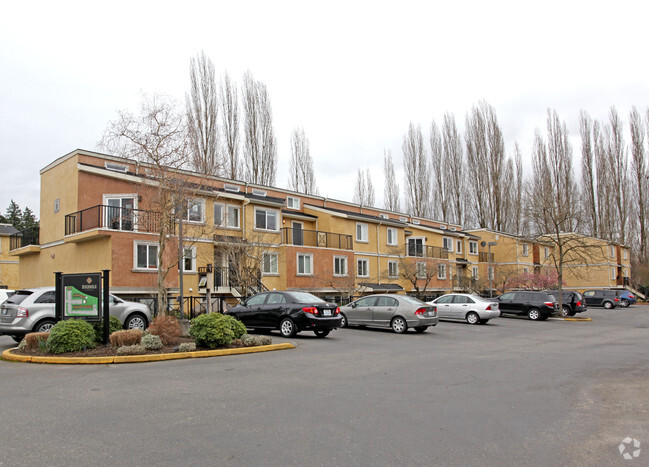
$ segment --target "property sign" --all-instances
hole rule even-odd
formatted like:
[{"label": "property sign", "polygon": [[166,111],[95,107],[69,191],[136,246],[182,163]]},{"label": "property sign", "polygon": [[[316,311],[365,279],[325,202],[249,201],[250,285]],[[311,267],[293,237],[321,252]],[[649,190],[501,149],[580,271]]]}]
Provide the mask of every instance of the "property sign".
[{"label": "property sign", "polygon": [[86,273],[84,274],[63,274],[61,278],[63,295],[62,300],[63,309],[62,318],[67,319],[76,318],[85,319],[89,321],[100,321],[102,316],[102,292],[101,281],[102,277],[101,273]]}]

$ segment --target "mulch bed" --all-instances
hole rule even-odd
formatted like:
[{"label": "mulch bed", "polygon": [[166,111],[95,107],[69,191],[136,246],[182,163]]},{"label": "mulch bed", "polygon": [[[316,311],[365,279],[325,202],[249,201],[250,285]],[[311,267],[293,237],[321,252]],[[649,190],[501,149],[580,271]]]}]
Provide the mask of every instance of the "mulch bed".
[{"label": "mulch bed", "polygon": [[[16,355],[43,356],[72,357],[96,357],[117,356],[117,348],[109,345],[98,344],[96,348],[84,351],[63,353],[59,354],[53,354],[48,352],[44,352],[38,349],[31,350],[27,349],[13,349],[12,353]],[[163,347],[157,350],[150,350],[138,355],[150,355],[176,352],[177,345],[164,345]],[[238,348],[244,346],[239,342],[230,344],[221,348]],[[192,338],[179,337],[179,343],[188,342],[195,342]],[[203,349],[197,348],[197,350],[209,350],[207,349]]]}]

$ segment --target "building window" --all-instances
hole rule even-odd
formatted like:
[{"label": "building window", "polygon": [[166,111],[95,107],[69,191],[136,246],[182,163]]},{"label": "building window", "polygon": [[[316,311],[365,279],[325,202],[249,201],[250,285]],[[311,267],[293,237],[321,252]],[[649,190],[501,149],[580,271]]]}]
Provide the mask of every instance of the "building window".
[{"label": "building window", "polygon": [[241,207],[234,205],[226,205],[218,203],[214,203],[214,224],[218,226],[230,228],[240,228],[240,213]]},{"label": "building window", "polygon": [[529,245],[527,244],[523,244],[522,247],[522,256],[526,257],[529,256]]},{"label": "building window", "polygon": [[313,254],[297,253],[297,275],[313,275]]},{"label": "building window", "polygon": [[611,270],[611,279],[616,279],[616,272],[617,272],[615,267],[612,267]]},{"label": "building window", "polygon": [[136,269],[141,269],[158,270],[158,244],[149,243],[135,242],[134,255],[134,264]]},{"label": "building window", "polygon": [[362,223],[357,223],[356,226],[356,240],[359,242],[363,242],[367,243],[369,241],[368,236],[368,224]]},{"label": "building window", "polygon": [[438,279],[446,279],[446,264],[438,264]]},{"label": "building window", "polygon": [[348,272],[347,267],[347,256],[334,256],[334,276],[347,276]]},{"label": "building window", "polygon": [[394,228],[387,228],[387,243],[388,245],[392,245],[394,246],[398,244],[397,237],[397,230]]},{"label": "building window", "polygon": [[478,242],[476,241],[469,241],[469,253],[473,255],[477,255],[478,253]]},{"label": "building window", "polygon": [[472,269],[472,277],[475,281],[476,280],[479,278],[479,267],[475,266],[473,266]]},{"label": "building window", "polygon": [[227,226],[233,228],[240,228],[240,215],[241,207],[228,205],[227,208]]},{"label": "building window", "polygon": [[278,253],[264,253],[262,259],[262,273],[265,275],[278,274]]},{"label": "building window", "polygon": [[424,262],[417,262],[417,278],[420,279],[425,279],[426,277],[426,263]]},{"label": "building window", "polygon": [[369,261],[366,259],[357,259],[357,276],[362,277],[369,277]]},{"label": "building window", "polygon": [[196,272],[196,250],[195,245],[191,247],[185,247],[184,250],[183,263],[183,272]]},{"label": "building window", "polygon": [[625,249],[622,250],[623,255],[623,259],[626,260],[627,260],[627,250]]},{"label": "building window", "polygon": [[453,242],[451,238],[447,237],[443,237],[442,239],[443,243],[443,249],[450,252],[453,251]]},{"label": "building window", "polygon": [[523,267],[523,273],[527,275],[528,273],[529,275],[529,268],[527,267]]},{"label": "building window", "polygon": [[548,259],[550,256],[550,252],[549,247],[544,247],[544,255],[545,259]]},{"label": "building window", "polygon": [[287,208],[297,210],[301,209],[300,208],[300,198],[289,196],[287,198]]},{"label": "building window", "polygon": [[105,226],[110,229],[131,231],[134,230],[134,221],[135,195],[130,194],[128,195],[104,195],[103,200],[106,207],[104,208]]},{"label": "building window", "polygon": [[276,231],[278,228],[278,215],[277,211],[261,208],[255,208],[255,228],[259,229]]},{"label": "building window", "polygon": [[394,278],[398,277],[398,262],[396,261],[389,261],[388,264],[388,276],[392,278]]},{"label": "building window", "polygon": [[183,213],[183,220],[190,222],[197,222],[199,223],[204,221],[204,209],[205,201],[201,199],[194,199],[187,202],[187,209]]},{"label": "building window", "polygon": [[457,240],[456,245],[456,252],[459,254],[463,253],[462,252],[462,240]]}]

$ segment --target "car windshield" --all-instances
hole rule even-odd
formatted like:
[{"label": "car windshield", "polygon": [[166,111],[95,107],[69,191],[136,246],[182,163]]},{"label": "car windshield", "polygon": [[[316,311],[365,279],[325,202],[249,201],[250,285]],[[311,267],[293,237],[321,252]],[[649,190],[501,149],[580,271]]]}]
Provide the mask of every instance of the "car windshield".
[{"label": "car windshield", "polygon": [[13,295],[6,300],[5,303],[14,304],[18,304],[22,303],[22,301],[30,295],[33,293],[30,291],[20,290],[22,291],[18,291]]},{"label": "car windshield", "polygon": [[408,296],[402,296],[401,299],[410,304],[417,305],[424,305],[426,304],[422,301],[416,298]]},{"label": "car windshield", "polygon": [[309,293],[303,292],[291,292],[290,295],[293,299],[295,303],[326,303],[325,301]]}]

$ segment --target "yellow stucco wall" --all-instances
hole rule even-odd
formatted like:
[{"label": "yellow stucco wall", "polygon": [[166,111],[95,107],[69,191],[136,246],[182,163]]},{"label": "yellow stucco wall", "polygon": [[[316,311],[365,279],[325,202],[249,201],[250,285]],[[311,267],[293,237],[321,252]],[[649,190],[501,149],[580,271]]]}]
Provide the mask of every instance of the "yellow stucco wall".
[{"label": "yellow stucco wall", "polygon": [[[46,244],[63,238],[65,231],[65,215],[78,211],[78,194],[79,188],[78,184],[77,167],[78,156],[73,155],[61,163],[43,171],[41,175],[40,216],[40,244]],[[59,201],[59,210],[55,212],[55,200]]]}]

